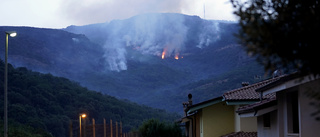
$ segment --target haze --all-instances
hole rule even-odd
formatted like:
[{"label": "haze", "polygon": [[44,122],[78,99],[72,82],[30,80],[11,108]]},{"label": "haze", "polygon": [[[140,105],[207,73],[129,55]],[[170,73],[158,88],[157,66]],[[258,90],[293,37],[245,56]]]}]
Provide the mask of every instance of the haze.
[{"label": "haze", "polygon": [[235,20],[236,18],[233,14],[232,6],[229,0],[133,0],[60,0],[2,0],[0,7],[0,15],[1,17],[0,26],[28,26],[48,28],[63,28],[72,25],[83,25],[106,22],[117,19],[125,19],[139,14],[148,13],[166,13],[170,12],[175,13],[180,13],[190,15],[196,15],[202,18],[213,20]]}]

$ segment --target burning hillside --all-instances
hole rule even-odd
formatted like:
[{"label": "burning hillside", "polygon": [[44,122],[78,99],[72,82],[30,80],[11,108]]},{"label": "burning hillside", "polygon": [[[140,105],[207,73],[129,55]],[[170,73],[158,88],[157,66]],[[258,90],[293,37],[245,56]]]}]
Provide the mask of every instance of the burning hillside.
[{"label": "burning hillside", "polygon": [[[139,15],[126,20],[118,20],[103,24],[97,31],[103,32],[103,34],[100,41],[106,41],[103,45],[105,52],[104,58],[110,70],[115,71],[127,70],[127,54],[126,47],[131,47],[131,49],[135,49],[143,54],[159,56],[163,59],[167,58],[182,59],[182,54],[188,47],[193,47],[201,49],[213,44],[220,36],[219,22],[217,22],[202,20],[198,17],[194,16],[189,16],[178,14],[169,13],[165,14],[149,14]],[[86,33],[92,33],[92,28],[89,32],[83,32]],[[191,39],[193,43],[189,43]],[[95,35],[88,35],[89,37]]]}]

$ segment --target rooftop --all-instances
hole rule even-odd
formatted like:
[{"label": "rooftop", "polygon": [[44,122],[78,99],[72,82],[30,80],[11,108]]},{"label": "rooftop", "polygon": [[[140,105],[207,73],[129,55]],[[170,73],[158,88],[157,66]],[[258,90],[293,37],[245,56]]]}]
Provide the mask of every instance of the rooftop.
[{"label": "rooftop", "polygon": [[242,131],[238,132],[234,132],[226,135],[220,136],[223,137],[257,137],[257,132],[245,132]]},{"label": "rooftop", "polygon": [[[260,100],[260,93],[255,91],[257,89],[264,86],[268,84],[276,81],[285,75],[283,75],[278,77],[269,79],[256,83],[239,88],[226,92],[221,96],[202,102],[188,106],[185,111],[189,114],[198,110],[212,105],[223,101],[226,101],[228,105],[237,105],[242,104],[242,105],[254,103]],[[274,94],[269,94],[265,96],[263,96],[263,100],[264,99],[270,98],[276,95]]]},{"label": "rooftop", "polygon": [[276,99],[276,95],[274,94],[270,94],[273,95],[269,98],[262,100],[262,101],[251,104],[244,106],[243,106],[237,109],[239,110],[235,111],[240,114],[244,113],[253,112],[254,112],[261,109],[271,106],[275,105],[277,103]]},{"label": "rooftop", "polygon": [[[236,89],[229,91],[224,93],[223,96],[226,101],[235,101],[252,100],[259,100],[260,98],[260,93],[255,91],[257,89],[275,81],[279,80],[282,76],[278,77],[269,79],[256,83],[246,86]],[[266,99],[264,98],[269,98],[274,95],[267,95],[262,98]]]}]

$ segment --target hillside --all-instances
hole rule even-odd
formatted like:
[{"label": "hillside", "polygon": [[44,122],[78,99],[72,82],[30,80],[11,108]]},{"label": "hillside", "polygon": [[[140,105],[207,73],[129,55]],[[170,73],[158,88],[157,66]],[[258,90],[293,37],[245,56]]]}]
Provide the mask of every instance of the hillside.
[{"label": "hillside", "polygon": [[[16,67],[26,67],[32,70],[51,74],[57,76],[65,77],[77,82],[81,85],[93,90],[122,99],[127,99],[131,101],[157,108],[160,108],[175,112],[181,112],[181,102],[185,100],[188,92],[198,93],[199,101],[202,101],[231,88],[239,86],[242,81],[252,81],[254,75],[263,75],[262,67],[256,63],[254,58],[249,57],[238,43],[234,35],[238,29],[238,24],[231,22],[216,21],[204,20],[196,16],[190,16],[179,14],[168,13],[166,14],[146,14],[135,16],[131,18],[123,20],[116,20],[109,22],[97,24],[92,24],[84,26],[71,26],[61,30],[24,27],[0,27],[0,32],[8,30],[14,30],[18,32],[18,36],[14,38],[10,38],[9,51],[9,62]],[[212,91],[208,89],[201,92],[196,92],[198,88],[226,79],[230,79],[227,82],[217,85],[219,90]],[[4,52],[3,47],[0,47],[0,53]],[[0,37],[0,41],[4,41],[4,37]]]},{"label": "hillside", "polygon": [[[257,80],[253,77],[257,75],[261,76],[264,74],[263,69],[255,60],[255,58],[249,57],[235,37],[238,30],[238,24],[234,22],[219,21],[211,20],[204,20],[196,16],[190,16],[179,14],[170,13],[166,14],[146,14],[135,16],[131,18],[123,20],[117,20],[105,23],[87,25],[85,26],[68,26],[65,30],[73,33],[86,35],[89,39],[107,49],[115,44],[121,45],[125,45],[121,51],[125,51],[126,59],[127,69],[119,72],[119,75],[124,73],[133,74],[131,71],[143,73],[143,75],[137,75],[129,81],[140,81],[127,90],[138,94],[132,100],[151,106],[178,112],[181,111],[181,102],[185,101],[188,93],[194,93],[196,101],[202,101],[219,95],[223,92],[241,86],[241,82],[246,81],[253,82]],[[166,54],[164,59],[161,59],[161,55],[166,49],[168,54]],[[153,78],[145,78],[145,76],[153,76],[154,73],[160,74]],[[167,102],[166,105],[159,104],[159,102]],[[147,85],[154,86],[149,88],[143,85]],[[179,60],[174,59],[178,54]],[[121,84],[122,88],[128,84]],[[125,82],[127,78],[121,80]],[[166,69],[160,66],[165,66]],[[222,83],[219,81],[226,81]]]},{"label": "hillside", "polygon": [[[179,117],[178,115],[168,113],[164,110],[154,109],[146,106],[142,106],[127,100],[120,100],[110,96],[94,91],[89,90],[86,88],[81,86],[77,83],[61,77],[56,77],[50,74],[45,74],[29,70],[23,67],[14,68],[11,64],[9,64],[8,71],[8,101],[9,135],[15,136],[14,132],[25,133],[27,131],[43,135],[47,132],[57,137],[68,136],[69,125],[69,121],[72,120],[74,125],[78,125],[79,113],[88,113],[88,119],[95,118],[97,124],[102,123],[104,118],[116,121],[122,121],[124,133],[141,125],[145,120],[154,118],[166,121],[172,121]],[[0,74],[4,74],[4,62],[0,60]],[[0,105],[0,115],[3,119],[3,105]],[[0,79],[0,88],[3,89],[3,79]],[[0,94],[0,98],[4,98],[2,93]],[[0,100],[0,103],[3,104],[3,100]]]}]

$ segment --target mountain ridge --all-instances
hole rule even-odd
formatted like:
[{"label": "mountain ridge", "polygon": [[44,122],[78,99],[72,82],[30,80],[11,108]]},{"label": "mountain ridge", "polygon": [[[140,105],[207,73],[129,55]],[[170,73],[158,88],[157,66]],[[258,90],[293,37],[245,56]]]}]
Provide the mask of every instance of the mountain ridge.
[{"label": "mountain ridge", "polygon": [[[205,81],[211,82],[218,81],[227,77],[235,77],[234,75],[241,75],[236,80],[221,87],[219,91],[213,91],[218,94],[223,91],[236,86],[244,80],[251,80],[252,77],[237,74],[230,72],[240,72],[247,75],[245,67],[260,68],[253,58],[248,56],[239,44],[234,36],[238,29],[237,23],[227,23],[215,21],[203,20],[198,17],[179,14],[148,14],[148,16],[142,15],[123,20],[112,21],[107,23],[92,24],[83,26],[71,26],[61,30],[20,27],[0,27],[0,31],[4,31],[8,29],[15,29],[18,33],[18,37],[10,39],[9,60],[12,64],[65,77],[78,82],[82,85],[94,90],[119,98],[128,99],[135,102],[157,108],[167,109],[169,111],[180,112],[180,105],[190,90],[181,87],[185,85],[193,85],[194,82]],[[207,94],[199,95],[198,102],[208,98]],[[252,74],[262,74],[263,72],[258,69],[253,69]],[[25,45],[32,48],[28,49],[24,48],[20,49],[18,45]],[[201,92],[214,95],[208,92]],[[164,59],[160,59],[163,54]],[[178,61],[174,58],[178,56]],[[166,103],[160,103],[166,100]],[[40,39],[37,35],[41,35]],[[1,47],[0,51],[4,51]]]}]

